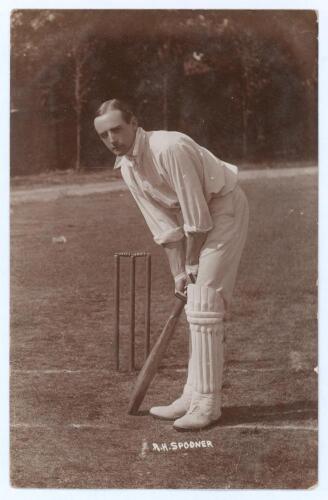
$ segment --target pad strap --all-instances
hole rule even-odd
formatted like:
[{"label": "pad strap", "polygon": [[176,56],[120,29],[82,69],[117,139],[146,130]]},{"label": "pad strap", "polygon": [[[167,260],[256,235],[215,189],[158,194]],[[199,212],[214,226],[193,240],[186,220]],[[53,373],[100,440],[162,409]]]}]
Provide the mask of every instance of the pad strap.
[{"label": "pad strap", "polygon": [[187,319],[189,323],[194,324],[204,325],[209,324],[214,324],[219,322],[223,320],[224,314],[224,312],[204,311],[191,311],[187,310]]}]

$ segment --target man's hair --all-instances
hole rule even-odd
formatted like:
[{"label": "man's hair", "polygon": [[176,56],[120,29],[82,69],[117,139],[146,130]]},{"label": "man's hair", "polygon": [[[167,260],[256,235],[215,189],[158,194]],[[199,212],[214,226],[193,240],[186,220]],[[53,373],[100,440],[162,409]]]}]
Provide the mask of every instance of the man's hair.
[{"label": "man's hair", "polygon": [[127,102],[117,99],[111,99],[106,101],[101,104],[97,111],[97,116],[105,115],[108,111],[113,110],[117,110],[121,111],[123,118],[127,123],[131,122],[132,117],[136,116],[135,115],[131,106]]}]

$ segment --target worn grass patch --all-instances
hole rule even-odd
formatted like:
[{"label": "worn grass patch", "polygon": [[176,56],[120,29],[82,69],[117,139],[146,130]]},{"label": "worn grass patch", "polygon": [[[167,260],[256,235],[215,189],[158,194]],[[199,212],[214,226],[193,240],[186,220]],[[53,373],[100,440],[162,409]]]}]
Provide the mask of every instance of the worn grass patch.
[{"label": "worn grass patch", "polygon": [[[227,326],[226,364],[223,391],[223,416],[218,424],[207,430],[181,436],[173,430],[170,423],[153,420],[147,413],[151,405],[168,402],[178,395],[186,377],[187,351],[186,320],[182,318],[173,340],[145,399],[138,417],[127,416],[126,409],[136,374],[114,372],[113,339],[113,253],[117,251],[150,251],[153,256],[152,305],[152,344],[159,333],[169,313],[173,297],[173,285],[162,249],[154,244],[141,216],[128,192],[65,198],[47,203],[27,203],[14,206],[11,218],[11,369],[11,478],[14,485],[24,487],[136,488],[308,488],[317,481],[316,403],[317,382],[314,368],[317,364],[316,290],[317,220],[316,180],[313,175],[298,178],[249,181],[242,183],[250,203],[251,217],[249,235],[236,287],[232,320]],[[137,363],[140,368],[143,361],[143,317],[145,283],[142,265],[138,262],[137,285]],[[128,365],[128,269],[123,269],[122,286],[122,369]],[[152,443],[198,440],[212,440],[213,448],[153,452]],[[67,243],[53,243],[52,237],[65,236]]]}]

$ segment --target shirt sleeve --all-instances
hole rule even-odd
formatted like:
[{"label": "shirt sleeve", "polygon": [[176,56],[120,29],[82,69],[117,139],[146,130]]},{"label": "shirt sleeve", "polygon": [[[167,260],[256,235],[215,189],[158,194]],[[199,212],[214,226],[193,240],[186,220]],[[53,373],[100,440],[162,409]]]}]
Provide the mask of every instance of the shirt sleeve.
[{"label": "shirt sleeve", "polygon": [[183,228],[185,233],[200,232],[207,232],[212,229],[213,225],[207,202],[204,195],[201,178],[203,174],[201,160],[199,153],[192,142],[183,141],[168,148],[162,155],[163,165],[168,175],[172,187],[175,191],[180,205],[184,224]]},{"label": "shirt sleeve", "polygon": [[166,243],[178,241],[185,237],[182,226],[178,224],[178,219],[167,209],[161,206],[155,201],[142,192],[129,187],[130,191],[143,215],[146,222],[153,236],[155,242],[160,245]]}]

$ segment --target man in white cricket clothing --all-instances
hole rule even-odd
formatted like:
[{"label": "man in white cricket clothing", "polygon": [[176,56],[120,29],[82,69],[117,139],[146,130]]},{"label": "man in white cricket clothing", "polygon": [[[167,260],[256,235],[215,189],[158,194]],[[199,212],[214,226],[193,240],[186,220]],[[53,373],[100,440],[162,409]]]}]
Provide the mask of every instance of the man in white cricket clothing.
[{"label": "man in white cricket clothing", "polygon": [[155,417],[174,421],[173,427],[179,430],[191,430],[204,428],[219,419],[221,412],[221,393],[224,358],[224,320],[230,305],[238,267],[247,236],[249,212],[247,199],[238,184],[238,169],[216,157],[183,133],[168,131],[146,131],[139,127],[136,117],[127,104],[116,99],[112,99],[102,104],[94,121],[95,129],[106,146],[117,156],[115,168],[120,168],[123,178],[141,211],[157,244],[161,245],[166,252],[174,281],[176,293],[182,295],[187,288],[186,314],[190,327],[188,375],[181,396],[168,406],[151,407],[150,413]]}]

